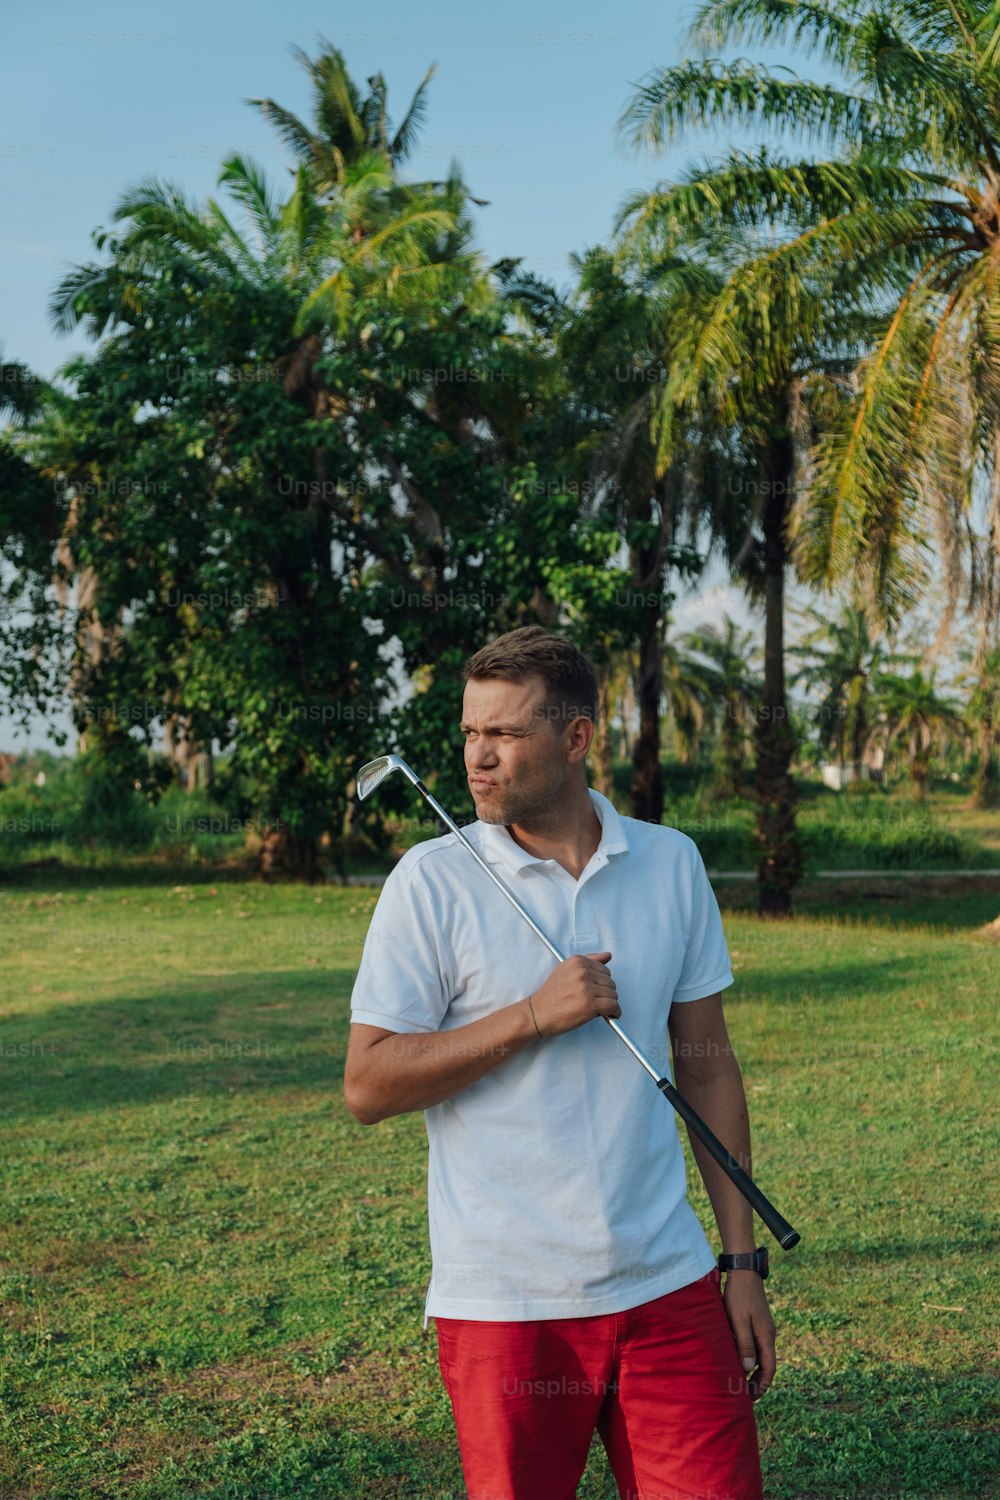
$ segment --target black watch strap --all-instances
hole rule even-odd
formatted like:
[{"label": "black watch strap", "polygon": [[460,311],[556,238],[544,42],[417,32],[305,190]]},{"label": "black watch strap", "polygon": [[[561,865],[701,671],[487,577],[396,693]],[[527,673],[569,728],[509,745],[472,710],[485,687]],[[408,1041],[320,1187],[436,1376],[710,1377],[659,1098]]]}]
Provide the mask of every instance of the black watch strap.
[{"label": "black watch strap", "polygon": [[768,1274],[768,1251],[766,1246],[757,1248],[754,1252],[747,1252],[731,1254],[720,1254],[717,1260],[718,1270],[723,1271],[742,1269],[757,1271],[764,1280]]}]

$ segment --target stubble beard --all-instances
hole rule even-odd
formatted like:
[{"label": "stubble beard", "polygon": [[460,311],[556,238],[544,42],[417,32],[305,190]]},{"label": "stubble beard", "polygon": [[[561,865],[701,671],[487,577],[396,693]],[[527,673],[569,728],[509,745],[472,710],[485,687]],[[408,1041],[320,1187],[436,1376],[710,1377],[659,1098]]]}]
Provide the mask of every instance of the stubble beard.
[{"label": "stubble beard", "polygon": [[480,798],[476,808],[478,820],[486,824],[508,826],[515,825],[527,829],[548,822],[562,790],[563,780],[561,776],[549,785],[530,792],[523,792],[515,788],[502,790],[496,789],[487,796]]}]

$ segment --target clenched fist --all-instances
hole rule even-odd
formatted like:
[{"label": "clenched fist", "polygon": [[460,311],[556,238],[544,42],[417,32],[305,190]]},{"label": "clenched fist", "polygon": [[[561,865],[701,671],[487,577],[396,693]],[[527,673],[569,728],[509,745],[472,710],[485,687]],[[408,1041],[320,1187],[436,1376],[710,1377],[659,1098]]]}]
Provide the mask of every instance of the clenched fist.
[{"label": "clenched fist", "polygon": [[606,965],[612,956],[610,952],[571,956],[556,966],[545,982],[530,998],[537,1029],[543,1038],[550,1038],[570,1031],[597,1017],[608,1016],[617,1019],[621,1014],[615,982]]}]

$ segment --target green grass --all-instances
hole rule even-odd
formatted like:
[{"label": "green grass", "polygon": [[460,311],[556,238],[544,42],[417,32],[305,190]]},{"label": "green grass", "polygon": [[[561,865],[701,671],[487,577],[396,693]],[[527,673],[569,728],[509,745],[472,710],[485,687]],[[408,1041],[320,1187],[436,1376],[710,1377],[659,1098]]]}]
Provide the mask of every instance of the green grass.
[{"label": "green grass", "polygon": [[[5,1003],[0,1024],[3,1160],[0,1494],[21,1500],[315,1497],[459,1497],[464,1491],[432,1330],[420,1326],[429,1265],[426,1224],[426,1143],[420,1114],[363,1129],[346,1114],[340,1092],[352,981],[374,892],[230,884],[47,889],[39,884],[0,895]],[[996,1339],[997,946],[976,928],[1000,910],[1000,895],[960,909],[953,896],[921,893],[900,901],[807,912],[790,924],[762,925],[738,910],[725,917],[737,978],[726,1007],[752,1110],[756,1176],[803,1236],[794,1252],[774,1251],[768,1288],[779,1332],[779,1376],[757,1410],[768,1500],[1000,1495]],[[581,1500],[609,1500],[616,1494],[597,1444],[580,1491]],[[692,1199],[715,1240],[710,1208],[692,1170]]]}]

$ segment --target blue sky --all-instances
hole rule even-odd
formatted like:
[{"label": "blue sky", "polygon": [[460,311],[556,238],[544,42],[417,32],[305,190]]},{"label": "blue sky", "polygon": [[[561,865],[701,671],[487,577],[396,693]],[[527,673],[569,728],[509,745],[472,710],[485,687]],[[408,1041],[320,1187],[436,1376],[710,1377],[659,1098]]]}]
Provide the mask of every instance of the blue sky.
[{"label": "blue sky", "polygon": [[[341,49],[359,86],[378,69],[387,77],[391,116],[398,122],[429,65],[436,63],[427,118],[406,175],[441,177],[456,158],[472,192],[490,205],[476,211],[479,244],[489,259],[521,255],[527,267],[563,286],[570,282],[568,255],[609,238],[615,213],[625,197],[725,147],[723,137],[699,137],[661,158],[627,152],[616,140],[615,125],[637,82],[651,70],[691,54],[687,33],[695,6],[638,0],[620,8],[587,0],[474,8],[449,0],[427,7],[381,0],[366,8],[288,0],[276,6],[260,0],[179,0],[170,7],[111,0],[86,9],[68,0],[42,0],[42,4],[6,12],[4,23],[5,80],[0,110],[0,347],[48,379],[71,357],[89,347],[83,335],[57,335],[47,309],[53,290],[72,265],[94,258],[92,230],[111,226],[111,210],[125,190],[150,177],[178,185],[195,202],[215,193],[219,162],[234,149],[256,156],[279,190],[292,161],[276,134],[244,99],[266,95],[309,118],[309,84],[291,46],[314,54],[321,34]],[[725,590],[710,597],[712,614],[727,606],[748,619],[736,596]],[[9,721],[0,717],[0,749],[23,748]],[[683,611],[698,615],[697,597]],[[43,738],[38,720],[30,743]]]},{"label": "blue sky", "polygon": [[522,0],[477,11],[450,0],[426,8],[387,0],[368,9],[292,0],[276,6],[257,0],[182,0],[168,8],[111,0],[88,10],[63,0],[47,0],[4,16],[6,71],[0,115],[0,178],[4,210],[0,235],[0,338],[7,353],[49,377],[85,340],[53,333],[46,309],[54,287],[70,265],[92,258],[91,231],[110,222],[110,211],[125,189],[149,177],[176,183],[198,201],[215,192],[219,161],[233,149],[254,154],[279,186],[292,160],[275,133],[243,99],[267,95],[308,117],[308,84],[290,46],[313,52],[320,33],[342,49],[359,84],[378,69],[387,76],[391,112],[398,121],[430,63],[439,65],[429,92],[429,113],[407,175],[442,175],[456,158],[472,191],[490,205],[476,212],[480,244],[489,258],[522,254],[530,267],[562,284],[569,280],[568,253],[609,238],[615,211],[628,193],[652,184],[686,159],[704,155],[703,140],[661,159],[635,155],[616,144],[614,126],[636,83],[654,66],[677,61],[690,50],[685,37],[694,6],[639,0],[619,8],[584,0],[538,7]]}]

